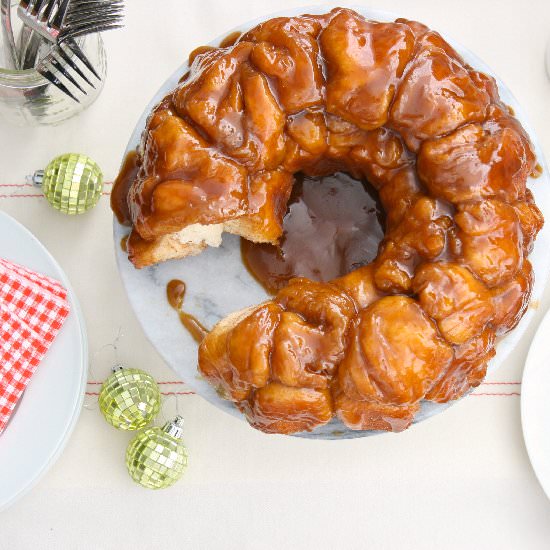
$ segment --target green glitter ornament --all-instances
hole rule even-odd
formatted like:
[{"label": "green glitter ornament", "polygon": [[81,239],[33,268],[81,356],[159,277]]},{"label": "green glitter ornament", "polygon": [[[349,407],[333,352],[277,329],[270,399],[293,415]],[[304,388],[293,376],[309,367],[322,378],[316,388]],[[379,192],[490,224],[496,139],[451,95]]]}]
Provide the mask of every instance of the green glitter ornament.
[{"label": "green glitter ornament", "polygon": [[99,407],[106,420],[116,428],[124,430],[138,430],[150,423],[160,410],[161,396],[158,386],[153,378],[141,369],[125,368],[118,364],[113,370],[113,374],[104,382],[99,395]]},{"label": "green glitter ornament", "polygon": [[183,474],[187,466],[187,453],[182,441],[183,431],[183,420],[182,416],[177,416],[174,420],[168,423],[162,428],[157,427],[149,428],[138,434],[129,444],[126,455],[126,464],[130,475],[134,481],[146,488],[159,489],[168,487],[175,483]]},{"label": "green glitter ornament", "polygon": [[59,156],[52,160],[45,169],[36,171],[32,179],[36,185],[40,185],[45,196],[52,207],[63,213],[72,215],[84,213],[96,205],[101,195],[103,187],[103,175],[98,165],[90,158],[81,154],[70,153]]}]

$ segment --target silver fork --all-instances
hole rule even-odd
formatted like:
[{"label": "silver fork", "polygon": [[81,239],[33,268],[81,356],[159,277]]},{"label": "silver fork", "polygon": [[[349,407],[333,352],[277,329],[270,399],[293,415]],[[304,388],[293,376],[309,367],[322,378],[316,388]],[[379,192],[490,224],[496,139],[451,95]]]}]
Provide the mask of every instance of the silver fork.
[{"label": "silver fork", "polygon": [[58,39],[62,25],[68,13],[69,3],[70,0],[20,0],[17,12],[19,17],[24,24],[19,36],[20,67],[23,69],[30,68],[34,66],[39,49],[43,39],[50,43],[55,43]]},{"label": "silver fork", "polygon": [[61,42],[92,33],[97,33],[122,27],[121,23],[123,16],[123,0],[20,0],[18,14],[25,24],[26,34],[22,39],[22,56],[32,59],[32,50],[30,56],[27,52],[29,48],[29,34],[31,30],[36,31],[46,39],[53,42]]},{"label": "silver fork", "polygon": [[122,27],[123,9],[124,5],[122,0],[70,0],[70,4],[59,38],[62,41],[68,38],[74,38],[92,33],[97,33]]},{"label": "silver fork", "polygon": [[21,18],[26,28],[37,32],[49,41],[54,42],[58,39],[64,20],[67,14],[70,0],[20,0],[17,12],[19,17]]},{"label": "silver fork", "polygon": [[[79,59],[87,70],[100,80],[100,77],[77,44],[74,38],[113,29],[120,28],[123,15],[123,0],[20,0],[18,12],[26,27],[30,28],[55,45],[47,56],[38,63],[37,70],[47,79],[74,100],[79,101],[60,80],[60,76],[64,77],[85,94],[86,85],[93,86],[92,82],[76,64],[74,58]],[[23,45],[23,57],[28,60],[37,57],[31,46],[28,54],[30,38]],[[76,75],[83,79],[85,83],[78,84]]]},{"label": "silver fork", "polygon": [[[76,102],[80,102],[78,98],[70,91],[60,78],[62,76],[69,82],[85,95],[87,95],[86,85],[95,88],[95,86],[85,73],[78,65],[74,57],[78,58],[86,68],[99,80],[101,80],[100,76],[93,67],[77,44],[71,39],[59,44],[54,45],[46,56],[39,61],[36,69],[41,75]],[[80,77],[84,82],[79,82],[77,77]]]},{"label": "silver fork", "polygon": [[[23,20],[24,24],[21,30],[19,38],[19,65],[21,69],[26,69],[34,67],[40,46],[42,42],[41,33],[42,35],[41,25],[45,27],[48,31],[46,36],[47,42],[55,41],[57,33],[55,27],[53,33],[50,32],[52,28],[53,20],[54,6],[53,2],[50,4],[41,0],[33,0],[29,1],[21,0],[18,10],[18,16]],[[59,14],[58,20],[63,20],[66,12],[66,6],[61,12],[58,4],[54,12]],[[44,21],[44,23],[39,24],[39,21]]]},{"label": "silver fork", "polygon": [[[21,46],[20,63],[22,67],[33,65],[40,42],[39,36],[44,38],[53,45],[49,53],[36,65],[36,70],[50,82],[75,101],[80,102],[77,98],[62,81],[61,76],[86,95],[86,86],[95,87],[83,70],[79,67],[74,58],[78,58],[83,64],[96,78],[101,78],[75,41],[71,38],[66,38],[63,43],[58,44],[63,24],[68,12],[70,0],[21,0],[18,10],[18,14],[24,24],[21,36]],[[81,83],[77,82],[78,76],[82,79]]]}]

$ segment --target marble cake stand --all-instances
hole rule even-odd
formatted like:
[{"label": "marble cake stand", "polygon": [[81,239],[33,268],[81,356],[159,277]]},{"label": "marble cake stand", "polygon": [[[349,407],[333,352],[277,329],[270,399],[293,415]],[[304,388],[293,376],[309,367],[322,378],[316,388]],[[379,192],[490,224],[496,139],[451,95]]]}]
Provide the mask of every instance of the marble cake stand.
[{"label": "marble cake stand", "polygon": [[[197,372],[197,344],[180,323],[178,316],[166,301],[166,284],[173,279],[182,279],[186,284],[185,310],[194,315],[207,326],[211,326],[231,312],[267,299],[265,291],[251,276],[242,264],[238,237],[226,233],[220,248],[210,248],[198,256],[172,261],[137,271],[128,260],[120,245],[121,240],[128,232],[128,228],[121,225],[114,219],[114,242],[119,270],[131,304],[147,336],[169,366],[199,394],[217,407],[239,418],[243,418],[230,402],[221,399],[213,389]],[[550,221],[550,190],[547,166],[536,136],[521,107],[501,80],[497,78],[500,94],[504,102],[512,107],[533,141],[543,172],[542,176],[530,185],[539,207]],[[550,272],[550,222],[539,234],[533,253],[529,256],[535,271],[535,281],[532,300],[540,300]],[[186,62],[162,85],[141,116],[129,141],[126,152],[134,150],[138,144],[149,112],[175,85],[188,68]],[[499,342],[496,355],[490,363],[489,370],[497,368],[519,342],[533,317],[533,310],[528,310],[518,327]],[[301,437],[328,439],[354,438],[384,433],[371,431],[351,431],[336,419],[328,424],[308,433],[296,434]],[[296,15],[303,13],[325,13],[328,7],[320,6],[288,10],[248,22],[227,32],[225,36],[234,31],[245,31],[269,17]],[[468,63],[477,69],[495,76],[493,71],[472,53],[452,40],[448,40]],[[414,422],[420,422],[446,409],[450,404],[424,403]],[[355,10],[373,20],[388,21],[396,19],[397,15],[355,6]],[[217,46],[224,36],[212,41],[210,45]]]}]

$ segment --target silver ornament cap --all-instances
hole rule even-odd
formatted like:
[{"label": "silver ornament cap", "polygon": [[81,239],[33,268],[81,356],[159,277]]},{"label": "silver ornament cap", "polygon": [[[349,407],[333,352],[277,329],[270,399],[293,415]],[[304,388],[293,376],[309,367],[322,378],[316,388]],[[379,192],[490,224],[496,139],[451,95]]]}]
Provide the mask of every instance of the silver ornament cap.
[{"label": "silver ornament cap", "polygon": [[172,437],[176,439],[181,439],[183,435],[183,429],[184,419],[179,415],[177,415],[174,420],[168,422],[163,426],[162,431],[163,431]]},{"label": "silver ornament cap", "polygon": [[32,176],[31,175],[31,180],[34,184],[38,186],[42,186],[43,181],[45,172],[44,170],[36,170]]}]

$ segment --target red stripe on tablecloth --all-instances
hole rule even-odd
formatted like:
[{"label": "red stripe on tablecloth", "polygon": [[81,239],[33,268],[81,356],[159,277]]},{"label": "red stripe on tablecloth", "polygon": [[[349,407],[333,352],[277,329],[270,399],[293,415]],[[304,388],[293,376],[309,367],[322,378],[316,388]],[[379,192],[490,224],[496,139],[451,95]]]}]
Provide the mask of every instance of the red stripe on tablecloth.
[{"label": "red stripe on tablecloth", "polygon": [[[476,392],[469,394],[473,396],[485,396],[508,397],[521,396],[520,392],[515,391],[507,392],[497,392],[485,391],[483,392]],[[497,386],[501,385],[520,386],[522,382],[506,381],[497,381],[495,382],[483,382],[482,385],[489,386]],[[182,391],[178,392],[160,392],[164,395],[195,395],[195,392],[191,391]],[[157,384],[162,385],[186,385],[186,383],[182,381],[157,381]],[[102,385],[104,382],[96,381],[89,381],[88,385]],[[100,392],[86,392],[86,395],[94,396],[98,396]]]},{"label": "red stripe on tablecloth", "polygon": [[[171,395],[195,395],[195,392],[190,391],[188,392],[161,392],[161,394],[166,396]],[[92,396],[99,396],[99,392],[85,392],[85,395]]]},{"label": "red stripe on tablecloth", "polygon": [[[0,199],[19,198],[38,198],[43,197],[42,193],[16,193],[12,194],[8,193],[0,193]],[[33,188],[37,189],[37,186],[27,183],[20,184],[0,184],[0,189],[5,188]],[[106,196],[111,194],[110,191],[103,191],[102,195]],[[111,185],[114,183],[110,181],[111,182],[104,182],[104,185]]]},{"label": "red stripe on tablecloth", "polygon": [[0,187],[34,187],[34,185],[29,183],[26,183],[22,184],[0,184]]},{"label": "red stripe on tablecloth", "polygon": [[522,395],[518,392],[504,393],[483,393],[479,392],[481,393],[472,393],[469,395],[474,396],[497,396],[501,397],[512,396],[518,396]]},{"label": "red stripe on tablecloth", "polygon": [[[522,395],[518,392],[513,392],[509,393],[471,393],[470,396],[491,396],[504,397],[518,396]],[[161,392],[161,394],[166,396],[173,395],[196,395],[196,393],[192,391],[186,392]],[[85,392],[85,395],[92,396],[99,396],[99,392]]]},{"label": "red stripe on tablecloth", "polygon": [[[482,382],[481,386],[482,385],[521,385],[521,382],[495,381],[497,382]],[[184,385],[187,384],[183,381],[157,381],[157,384],[174,385]],[[94,385],[101,385],[104,383],[100,381],[88,381],[87,384]]]},{"label": "red stripe on tablecloth", "polygon": [[14,195],[8,194],[0,194],[0,198],[25,198],[42,197],[43,199],[44,195],[42,194],[12,194]]},{"label": "red stripe on tablecloth", "polygon": [[[180,384],[182,385],[186,383],[183,381],[157,381],[157,384],[170,384],[168,385]],[[88,381],[87,384],[94,385],[101,385],[104,383],[100,381]]]},{"label": "red stripe on tablecloth", "polygon": [[[0,199],[22,198],[44,198],[44,194],[0,194]],[[108,196],[112,194],[109,192],[102,192],[101,194],[104,196]]]},{"label": "red stripe on tablecloth", "polygon": [[[0,184],[0,188],[3,187],[37,187],[37,186],[31,183],[24,183],[12,184],[6,183],[8,184]],[[104,182],[103,185],[111,185],[115,182],[109,181],[108,182]]]}]

